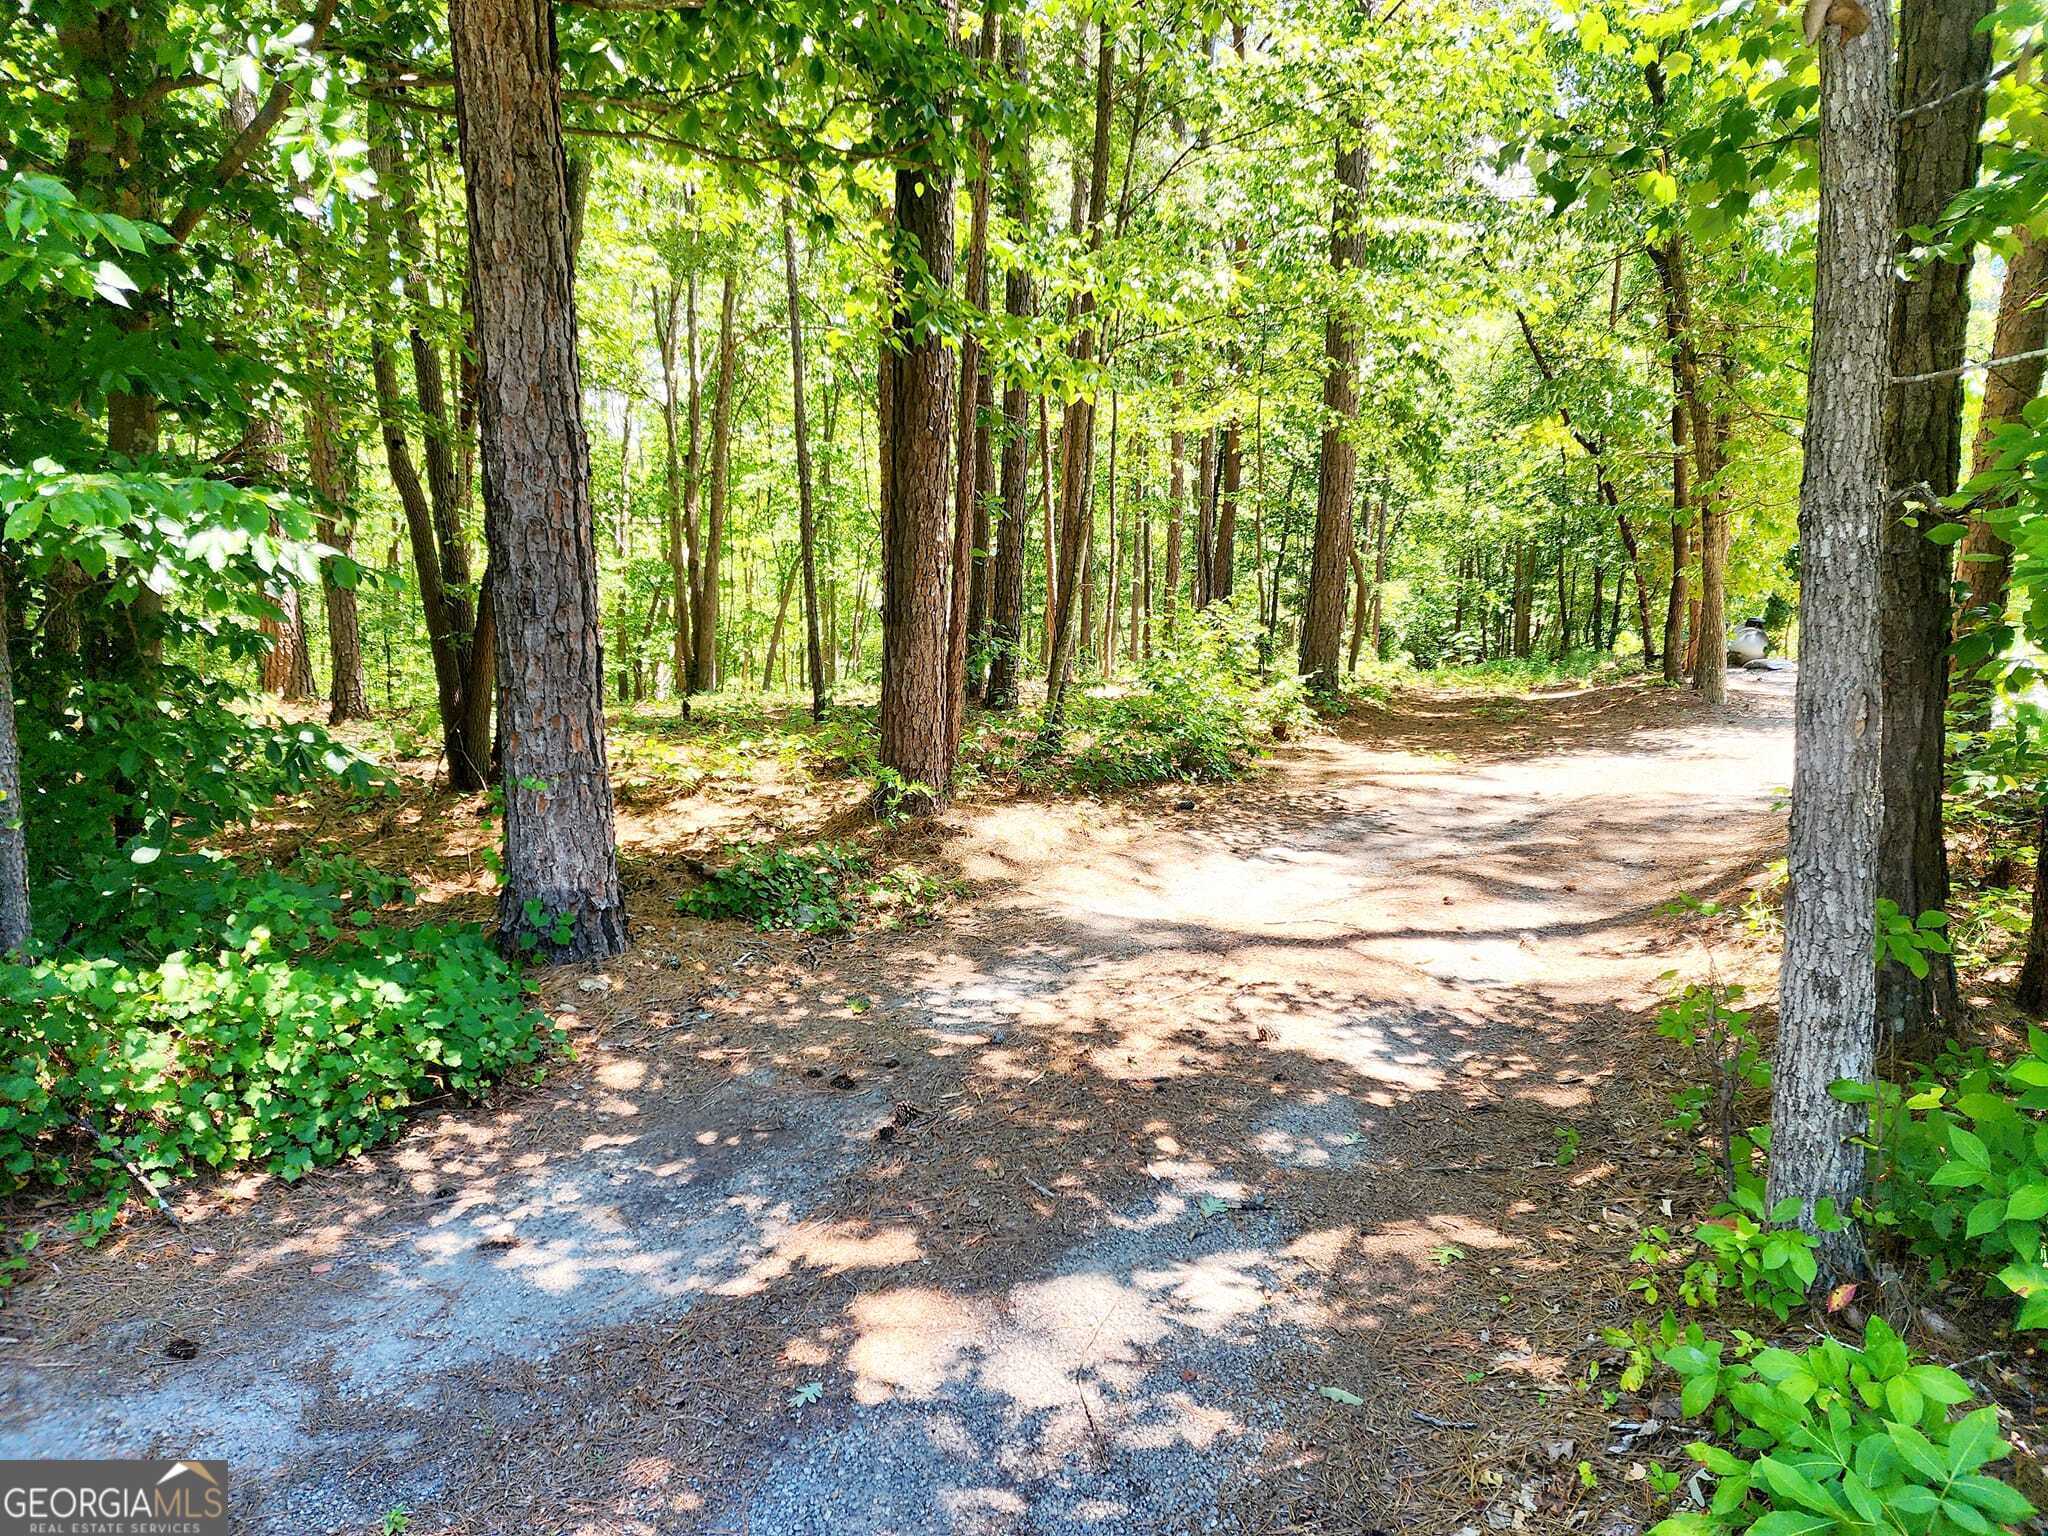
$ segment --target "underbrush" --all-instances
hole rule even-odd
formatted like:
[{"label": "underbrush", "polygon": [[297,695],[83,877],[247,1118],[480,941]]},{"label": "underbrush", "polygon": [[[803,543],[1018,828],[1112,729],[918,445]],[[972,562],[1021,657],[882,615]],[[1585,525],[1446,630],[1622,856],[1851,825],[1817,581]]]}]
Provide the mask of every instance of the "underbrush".
[{"label": "underbrush", "polygon": [[1069,711],[1067,750],[1057,772],[1066,782],[1086,788],[1125,788],[1161,782],[1217,782],[1241,777],[1272,745],[1308,727],[1311,718],[1304,690],[1290,669],[1263,674],[1258,667],[1257,638],[1232,614],[1219,614],[1213,621],[1189,620],[1143,667],[1131,692],[1077,699]]},{"label": "underbrush", "polygon": [[73,1224],[90,1237],[105,1231],[128,1196],[213,1169],[250,1165],[292,1178],[370,1147],[392,1135],[412,1106],[443,1093],[472,1094],[554,1050],[558,1034],[529,1005],[523,981],[475,925],[406,925],[393,920],[411,896],[400,884],[339,854],[314,854],[283,869],[240,869],[221,858],[178,855],[138,894],[132,922],[96,929],[91,944],[57,956],[0,966],[0,1010],[9,1022],[0,1040],[0,1199],[36,1190],[91,1204]]},{"label": "underbrush", "polygon": [[1435,686],[1510,692],[1561,684],[1601,684],[1643,678],[1644,673],[1640,657],[1619,657],[1609,652],[1576,650],[1563,657],[1500,658],[1483,662],[1446,665],[1417,675]]},{"label": "underbrush", "polygon": [[[1135,677],[1089,687],[1079,679],[1069,691],[1059,731],[1048,733],[1042,707],[970,713],[957,770],[959,787],[1009,783],[1046,791],[1123,789],[1163,783],[1219,782],[1243,777],[1276,742],[1312,727],[1314,716],[1291,667],[1269,665],[1263,651],[1264,633],[1250,609],[1218,604],[1201,614],[1184,614],[1174,636],[1163,635]],[[784,704],[756,694],[699,699],[692,719],[684,722],[671,706],[622,714],[614,752],[623,785],[646,783],[688,792],[713,779],[747,779],[764,765],[817,779],[863,779],[882,808],[916,788],[896,782],[879,761],[879,706],[867,701],[835,703],[822,722],[813,723],[797,700]]]},{"label": "underbrush", "polygon": [[926,919],[945,890],[943,884],[903,865],[876,873],[868,855],[847,843],[827,843],[794,849],[767,849],[738,844],[735,859],[678,899],[677,909],[688,916],[746,921],[764,930],[781,929],[823,934],[842,932],[866,916],[889,922]]},{"label": "underbrush", "polygon": [[[1689,1052],[1695,1080],[1675,1094],[1670,1126],[1700,1140],[1699,1173],[1720,1178],[1724,1198],[1684,1239],[1650,1226],[1631,1256],[1641,1271],[1630,1287],[1648,1302],[1675,1301],[1693,1316],[1682,1324],[1673,1310],[1607,1335],[1628,1357],[1622,1385],[1641,1391],[1659,1367],[1678,1377],[1681,1413],[1708,1431],[1689,1451],[1710,1481],[1668,1479],[1659,1490],[1683,1504],[1649,1536],[1807,1536],[1894,1531],[1913,1536],[1979,1536],[2034,1514],[2028,1498],[1986,1470],[2009,1453],[1994,1407],[1970,1407],[1977,1390],[1954,1371],[1916,1358],[1881,1315],[1863,1322],[1861,1346],[1824,1333],[1854,1302],[1856,1286],[1833,1290],[1809,1316],[1825,1335],[1804,1349],[1769,1347],[1754,1318],[1784,1324],[1809,1307],[1818,1275],[1816,1238],[1794,1224],[1797,1202],[1763,1203],[1770,1130],[1745,1121],[1770,1089],[1770,1058],[1737,988],[1718,979],[1706,945],[1707,979],[1676,983],[1659,1017],[1659,1032]],[[1892,1231],[1926,1263],[1935,1282],[1952,1277],[2022,1300],[2016,1327],[2048,1326],[2048,1268],[2041,1267],[2041,1223],[2048,1218],[2048,1035],[2035,1033],[2026,1056],[2002,1066],[1977,1053],[1944,1059],[1907,1085],[1836,1083],[1836,1098],[1872,1104],[1873,1188],[1851,1215],[1875,1234]],[[1943,922],[1876,913],[1874,950],[1918,973],[1947,946]],[[1716,1337],[1718,1316],[1738,1297],[1753,1324]],[[1699,920],[1721,916],[1715,905],[1682,898],[1668,910]],[[1827,1230],[1843,1219],[1821,1201],[1815,1224]]]}]

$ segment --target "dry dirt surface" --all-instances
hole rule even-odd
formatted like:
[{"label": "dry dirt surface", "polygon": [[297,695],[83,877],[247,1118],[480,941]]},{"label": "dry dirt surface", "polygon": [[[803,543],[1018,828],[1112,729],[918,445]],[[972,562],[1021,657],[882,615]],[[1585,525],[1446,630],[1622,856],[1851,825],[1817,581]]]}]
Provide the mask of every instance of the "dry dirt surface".
[{"label": "dry dirt surface", "polygon": [[1683,1430],[1615,1431],[1658,1405],[1605,1398],[1616,1357],[1599,1333],[1637,1313],[1625,1258],[1640,1226],[1681,1221],[1709,1194],[1663,1119],[1672,1062],[1647,1022],[1660,972],[1700,967],[1656,909],[1677,892],[1739,894],[1781,850],[1792,674],[1738,679],[1719,713],[1676,693],[1629,687],[1540,692],[1515,700],[1418,693],[1291,746],[1255,781],[1116,799],[972,804],[944,832],[968,893],[930,927],[804,943],[678,920],[651,888],[636,897],[634,953],[611,967],[549,974],[541,996],[579,1038],[579,1057],[540,1086],[425,1118],[393,1148],[289,1187],[262,1179],[189,1197],[182,1228],[140,1220],[107,1249],[67,1252],[0,1315],[0,1456],[199,1455],[227,1458],[245,1531],[411,1531],[1053,1536],[1057,1533],[1639,1531],[1654,1518],[1645,1464],[1682,1465]]}]

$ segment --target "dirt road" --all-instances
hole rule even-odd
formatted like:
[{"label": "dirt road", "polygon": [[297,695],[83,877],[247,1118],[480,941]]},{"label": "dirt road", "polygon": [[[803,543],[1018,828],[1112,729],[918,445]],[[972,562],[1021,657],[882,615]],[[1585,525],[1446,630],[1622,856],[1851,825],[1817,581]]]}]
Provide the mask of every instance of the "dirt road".
[{"label": "dirt road", "polygon": [[1680,1462],[1682,1439],[1610,1453],[1596,1337],[1629,1313],[1624,1258],[1639,1226],[1703,1194],[1662,1120],[1663,1058],[1643,1018],[1657,974],[1682,963],[1658,904],[1754,879],[1777,853],[1790,766],[1790,674],[1740,681],[1723,713],[1636,688],[1553,693],[1512,701],[1422,695],[1294,746],[1256,783],[1112,801],[970,807],[949,844],[973,891],[933,928],[855,940],[784,945],[636,909],[636,953],[607,972],[552,976],[543,995],[588,1031],[576,1066],[490,1109],[431,1118],[386,1154],[288,1188],[261,1181],[191,1203],[183,1231],[156,1223],[24,1290],[0,1317],[0,1456],[184,1454],[226,1457],[248,1531],[373,1530],[404,1509],[414,1531],[973,1533],[1635,1529],[1648,1522],[1641,1461]]}]

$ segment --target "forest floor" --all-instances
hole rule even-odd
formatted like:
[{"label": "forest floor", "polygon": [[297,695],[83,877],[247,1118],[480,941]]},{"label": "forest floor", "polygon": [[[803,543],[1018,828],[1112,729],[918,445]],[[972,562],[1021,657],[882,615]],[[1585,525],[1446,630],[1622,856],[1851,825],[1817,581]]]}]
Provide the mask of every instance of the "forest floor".
[{"label": "forest floor", "polygon": [[[1099,798],[981,797],[894,846],[957,877],[960,892],[933,921],[815,941],[678,918],[679,859],[739,827],[836,813],[765,768],[736,793],[674,796],[625,772],[621,832],[636,947],[622,962],[546,974],[540,998],[571,1030],[578,1056],[538,1086],[426,1115],[394,1146],[292,1185],[254,1177],[186,1195],[180,1228],[139,1215],[99,1251],[65,1250],[0,1313],[0,1456],[201,1455],[227,1458],[244,1530],[270,1532],[417,1531],[884,1533],[1640,1531],[1660,1513],[1645,1468],[1686,1464],[1673,1406],[1612,1395],[1616,1354],[1599,1335],[1643,1310],[1625,1288],[1640,1227],[1682,1223],[1714,1197],[1664,1118],[1676,1060],[1651,1026],[1661,972],[1754,967],[1761,953],[1689,951],[1657,909],[1677,893],[1741,896],[1781,853],[1791,739],[1791,672],[1735,679],[1724,710],[1637,684],[1502,697],[1416,690],[1287,746],[1251,781]],[[475,816],[420,800],[348,835],[363,856],[413,859],[432,902],[479,905]]]}]

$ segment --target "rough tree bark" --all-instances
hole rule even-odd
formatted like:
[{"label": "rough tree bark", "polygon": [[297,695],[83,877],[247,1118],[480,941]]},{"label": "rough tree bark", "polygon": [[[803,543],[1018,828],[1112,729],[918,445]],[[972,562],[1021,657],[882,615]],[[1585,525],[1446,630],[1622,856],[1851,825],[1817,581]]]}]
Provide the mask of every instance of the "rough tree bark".
[{"label": "rough tree bark", "polygon": [[925,813],[950,797],[952,783],[948,694],[949,609],[947,604],[949,461],[954,400],[952,358],[931,320],[933,295],[912,288],[926,282],[942,293],[951,283],[954,264],[953,178],[948,167],[905,163],[895,175],[895,263],[889,331],[883,342],[882,451],[883,662],[880,719],[880,763],[917,791],[903,796],[899,809]]},{"label": "rough tree bark", "polygon": [[[1031,397],[1023,379],[1015,375],[1005,378],[1002,400],[1003,422],[996,549],[991,572],[989,625],[991,652],[983,703],[991,710],[1008,710],[1017,707],[1023,624]],[[1004,211],[1018,229],[1029,229],[1033,214],[1031,151],[1027,125],[1021,122],[1009,151],[1004,187]],[[1036,290],[1028,265],[1020,261],[1005,274],[1005,313],[1022,330],[1028,330],[1038,311]],[[1028,73],[1024,27],[1015,24],[1004,31],[1001,47],[1004,74],[1012,84],[1021,83]]]},{"label": "rough tree bark", "polygon": [[[1810,1228],[1816,1202],[1829,1199],[1845,1216],[1865,1185],[1865,1109],[1833,1099],[1828,1086],[1841,1079],[1869,1081],[1875,1068],[1873,916],[1879,820],[1878,787],[1881,729],[1880,544],[1887,493],[1882,439],[1892,290],[1895,142],[1889,0],[1858,0],[1867,26],[1854,37],[1838,24],[1824,22],[1817,41],[1821,54],[1821,177],[1808,424],[1799,518],[1803,594],[1801,664],[1795,693],[1795,764],[1788,854],[1790,881],[1772,1104],[1768,1202],[1794,1199]],[[1859,1230],[1849,1222],[1820,1238],[1821,1268],[1834,1278],[1859,1275],[1868,1263]]]},{"label": "rough tree bark", "polygon": [[[1922,486],[1938,499],[1954,492],[1960,472],[1964,386],[1959,375],[1890,388],[1884,424],[1887,483],[1898,502],[1883,523],[1883,699],[1882,816],[1877,895],[1892,900],[1907,918],[1947,908],[1948,874],[1942,827],[1944,722],[1951,613],[1949,548],[1926,537],[1937,510],[1908,497]],[[1956,194],[1977,181],[1985,91],[1968,87],[1990,70],[1991,36],[1979,25],[1991,10],[1990,0],[1902,0],[1897,13],[1898,88],[1904,105],[1941,101],[1938,109],[1910,114],[1898,123],[1895,225],[1901,230],[1936,224]],[[1894,376],[1956,369],[1962,362],[1969,309],[1969,262],[1930,261],[1893,286],[1889,357]],[[1879,967],[1877,1007],[1880,1025],[1895,1038],[1923,1036],[1957,1015],[1956,979],[1951,956],[1933,954],[1924,980],[1891,961]]]},{"label": "rough tree bark", "polygon": [[1324,423],[1321,436],[1315,530],[1300,641],[1300,671],[1313,689],[1332,693],[1339,686],[1347,562],[1353,546],[1352,507],[1358,451],[1349,434],[1357,415],[1357,344],[1346,310],[1345,276],[1363,263],[1365,240],[1363,208],[1368,156],[1353,124],[1348,133],[1336,146],[1329,266],[1335,291],[1325,325]]},{"label": "rough tree bark", "polygon": [[[1993,358],[2013,357],[2048,349],[2048,306],[2041,302],[2048,287],[2048,242],[2023,227],[2016,232],[2017,247],[2008,262],[1991,350]],[[2012,550],[1985,519],[1986,505],[1972,508],[1967,529],[1958,546],[1958,578],[1967,590],[1957,612],[1956,632],[2004,617]],[[2017,422],[2025,406],[2041,391],[2045,359],[2034,356],[1987,370],[1978,429],[1973,450],[1973,469],[1980,475],[1994,466],[1996,429]]]},{"label": "rough tree bark", "polygon": [[467,195],[471,293],[481,374],[479,400],[485,513],[494,557],[492,587],[502,704],[505,853],[499,915],[501,946],[551,959],[585,959],[619,953],[627,942],[606,754],[599,600],[588,447],[583,425],[555,30],[549,0],[450,0],[450,33],[458,79],[458,132]]}]

